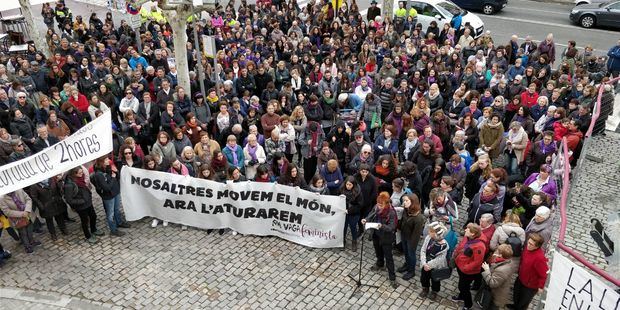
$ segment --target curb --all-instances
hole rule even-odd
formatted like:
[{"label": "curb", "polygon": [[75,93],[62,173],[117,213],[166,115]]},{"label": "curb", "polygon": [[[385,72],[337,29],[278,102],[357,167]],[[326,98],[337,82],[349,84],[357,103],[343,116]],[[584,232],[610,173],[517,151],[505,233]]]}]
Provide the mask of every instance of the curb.
[{"label": "curb", "polygon": [[0,287],[0,300],[8,300],[20,302],[32,303],[47,306],[69,309],[107,310],[112,309],[122,309],[121,307],[114,305],[79,298],[71,296],[58,294],[51,292],[44,292],[11,287]]}]

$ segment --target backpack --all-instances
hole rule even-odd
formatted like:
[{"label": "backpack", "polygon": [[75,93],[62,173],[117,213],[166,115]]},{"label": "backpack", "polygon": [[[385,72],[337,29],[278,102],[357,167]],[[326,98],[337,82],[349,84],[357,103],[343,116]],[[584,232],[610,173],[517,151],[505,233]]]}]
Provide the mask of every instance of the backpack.
[{"label": "backpack", "polygon": [[508,236],[504,243],[510,245],[512,248],[514,258],[515,257],[520,257],[521,255],[523,245],[522,244],[521,239],[517,236],[515,232],[511,232]]}]

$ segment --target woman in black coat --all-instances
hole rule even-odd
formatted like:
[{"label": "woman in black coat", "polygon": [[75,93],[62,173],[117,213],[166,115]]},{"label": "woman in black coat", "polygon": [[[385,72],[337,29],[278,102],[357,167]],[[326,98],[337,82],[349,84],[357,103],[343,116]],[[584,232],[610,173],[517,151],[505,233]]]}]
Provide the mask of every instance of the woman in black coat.
[{"label": "woman in black coat", "polygon": [[346,239],[347,229],[350,228],[352,236],[352,250],[357,252],[357,241],[358,235],[357,226],[360,219],[361,206],[363,202],[361,193],[361,189],[354,176],[348,176],[340,187],[340,195],[344,195],[346,198],[346,217],[343,238],[344,242],[344,246],[346,249]]},{"label": "woman in black coat", "polygon": [[[378,191],[376,178],[371,174],[371,167],[367,164],[361,164],[356,174],[355,175],[355,179],[360,188],[362,196],[362,202],[360,210],[360,214],[363,219],[368,215],[374,204],[373,204],[378,193],[376,192]],[[360,230],[363,231],[363,226],[362,228],[360,224]]]},{"label": "woman in black coat", "polygon": [[96,236],[101,236],[105,233],[97,230],[96,223],[97,217],[92,202],[92,194],[90,189],[90,185],[86,183],[86,178],[81,165],[70,170],[65,180],[64,189],[64,196],[65,200],[79,215],[83,232],[85,237],[89,243],[93,244],[97,242]]},{"label": "woman in black coat", "polygon": [[38,209],[41,216],[45,219],[47,227],[53,241],[57,241],[57,236],[54,224],[54,218],[63,236],[68,234],[67,233],[65,222],[65,214],[67,207],[65,203],[62,199],[62,183],[58,181],[57,177],[53,177],[35,184],[30,187],[30,194],[34,204]]}]

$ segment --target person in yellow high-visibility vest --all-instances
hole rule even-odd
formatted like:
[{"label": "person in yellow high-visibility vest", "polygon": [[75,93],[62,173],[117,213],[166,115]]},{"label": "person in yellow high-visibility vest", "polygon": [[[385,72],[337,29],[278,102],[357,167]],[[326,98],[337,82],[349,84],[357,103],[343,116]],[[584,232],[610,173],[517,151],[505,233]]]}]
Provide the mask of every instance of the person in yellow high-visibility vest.
[{"label": "person in yellow high-visibility vest", "polygon": [[394,14],[395,16],[395,20],[401,19],[399,20],[404,21],[407,15],[407,10],[405,7],[405,3],[406,2],[403,1],[399,2],[399,7],[395,10]]},{"label": "person in yellow high-visibility vest", "polygon": [[345,2],[346,4],[346,0],[332,0],[332,6],[334,10],[334,12],[337,12],[341,5],[342,6]]}]

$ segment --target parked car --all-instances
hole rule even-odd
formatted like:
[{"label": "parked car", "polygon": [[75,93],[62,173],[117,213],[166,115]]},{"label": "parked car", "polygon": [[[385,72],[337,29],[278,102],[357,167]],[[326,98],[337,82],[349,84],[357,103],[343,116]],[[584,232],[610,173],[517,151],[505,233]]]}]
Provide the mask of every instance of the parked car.
[{"label": "parked car", "polygon": [[610,1],[608,0],[574,0],[575,5],[578,6],[578,5],[591,4],[604,3]]},{"label": "parked car", "polygon": [[574,23],[578,24],[585,28],[590,28],[596,26],[606,26],[620,28],[620,1],[612,1],[608,2],[595,4],[585,4],[574,7],[570,14],[570,20]]},{"label": "parked car", "polygon": [[487,15],[495,14],[503,9],[507,4],[507,0],[451,0],[460,7],[464,9],[475,11],[479,11]]},{"label": "parked car", "polygon": [[[462,27],[468,22],[473,28],[475,33],[471,35],[476,38],[480,36],[484,33],[484,23],[477,15],[459,7],[459,6],[450,1],[444,0],[409,0],[406,4],[407,9],[414,7],[418,13],[417,18],[418,23],[421,23],[424,30],[430,25],[431,21],[436,21],[439,28],[442,29],[444,24],[449,23],[456,14],[462,15]],[[398,4],[401,0],[394,0],[394,8],[399,8]]]}]

